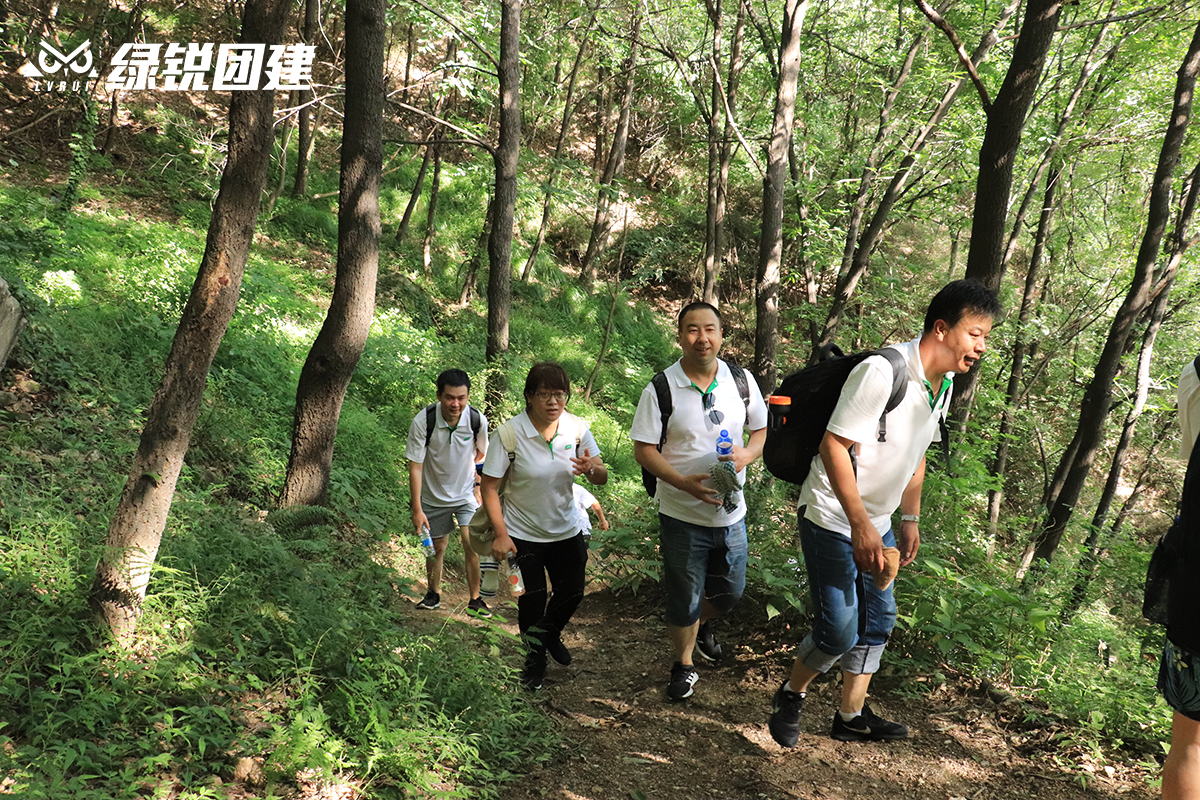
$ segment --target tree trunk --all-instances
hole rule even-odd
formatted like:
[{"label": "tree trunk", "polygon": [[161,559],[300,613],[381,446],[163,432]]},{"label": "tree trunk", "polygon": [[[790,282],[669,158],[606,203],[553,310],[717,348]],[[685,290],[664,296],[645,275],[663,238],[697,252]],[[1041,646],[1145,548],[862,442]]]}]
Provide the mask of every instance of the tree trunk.
[{"label": "tree trunk", "polygon": [[[726,111],[720,146],[714,233],[715,266],[724,260],[726,251],[725,236],[725,223],[730,169],[734,150],[733,141],[735,134],[734,124],[737,108],[741,74],[743,67],[742,52],[746,14],[746,4],[739,2],[730,49],[730,58],[725,91],[725,103]],[[712,304],[716,306],[717,296],[716,283],[719,276],[715,270],[712,279]],[[719,100],[718,96],[714,94],[714,100]],[[708,277],[706,272],[706,293]]]},{"label": "tree trunk", "polygon": [[1051,220],[1055,207],[1055,192],[1059,177],[1058,170],[1052,170],[1047,177],[1041,212],[1033,250],[1027,272],[1021,306],[1014,334],[1012,364],[1006,393],[1007,401],[1001,417],[997,448],[992,468],[992,474],[997,483],[997,488],[989,491],[988,502],[989,535],[988,542],[988,556],[992,555],[996,543],[1000,510],[1004,497],[1004,483],[1016,403],[1024,370],[1028,324],[1037,300],[1037,286],[1040,279],[1042,257],[1049,234]]},{"label": "tree trunk", "polygon": [[486,249],[488,240],[493,226],[494,204],[491,198],[489,198],[483,224],[475,247],[468,261],[459,301],[460,307],[465,307],[473,300],[478,271],[481,262],[482,254]]},{"label": "tree trunk", "polygon": [[[911,143],[879,201],[855,248],[849,270],[844,271],[838,279],[831,305],[824,325],[814,343],[814,352],[820,347],[834,341],[846,310],[849,306],[858,283],[866,271],[872,253],[882,237],[890,213],[904,192],[920,155],[931,140],[968,80],[965,75],[952,82]],[[971,57],[972,64],[978,66],[990,50],[999,40],[999,33],[1019,7],[1021,0],[1010,0],[1010,4],[1003,8],[995,24],[983,37]]]},{"label": "tree trunk", "polygon": [[412,214],[421,192],[428,167],[434,150],[431,146],[425,145],[421,164],[409,199],[395,234],[394,240],[398,243],[402,241],[406,233]]},{"label": "tree trunk", "polygon": [[[435,220],[437,203],[440,187],[441,160],[440,145],[435,142],[432,146],[434,167],[429,195],[425,230],[422,247],[423,267],[426,278],[430,278],[432,274],[431,264],[432,258],[432,243],[436,228]],[[443,138],[439,132],[437,139]]]},{"label": "tree trunk", "polygon": [[1172,109],[1150,192],[1146,230],[1139,249],[1133,278],[1128,292],[1110,326],[1108,339],[1097,363],[1094,376],[1084,393],[1077,428],[1071,444],[1078,450],[1059,493],[1034,544],[1032,558],[1049,563],[1057,549],[1089,473],[1096,453],[1101,443],[1104,420],[1108,413],[1113,383],[1134,324],[1150,302],[1154,266],[1169,218],[1171,191],[1180,151],[1190,119],[1193,94],[1200,66],[1200,26],[1197,27],[1179,71]]},{"label": "tree trunk", "polygon": [[774,390],[776,379],[775,357],[778,321],[778,299],[783,239],[782,229],[784,197],[788,175],[788,156],[793,126],[800,59],[800,36],[809,0],[788,0],[782,24],[779,75],[774,111],[774,120],[767,150],[767,166],[763,181],[763,211],[756,282],[756,328],[753,372],[761,391],[766,394]]},{"label": "tree trunk", "polygon": [[534,263],[544,242],[551,214],[554,185],[561,167],[561,160],[573,110],[574,94],[580,67],[587,48],[588,39],[596,20],[596,8],[594,7],[588,24],[583,33],[576,56],[571,68],[564,100],[563,114],[546,184],[543,200],[542,217],[538,232],[522,272],[522,281],[528,281],[532,276]]},{"label": "tree trunk", "polygon": [[279,155],[279,175],[274,187],[269,194],[265,202],[265,206],[262,213],[265,217],[269,218],[278,199],[283,193],[287,175],[287,157],[291,134],[293,127],[292,120],[289,118],[284,121]]},{"label": "tree trunk", "polygon": [[[1028,0],[1020,32],[1006,76],[993,104],[986,108],[987,123],[980,151],[972,229],[965,277],[978,281],[995,292],[999,291],[1004,268],[1004,244],[1014,165],[1028,111],[1035,97],[1047,53],[1053,40],[1063,5],[1062,0]],[[950,416],[960,428],[965,425],[973,400],[979,367],[977,362],[969,372],[955,377]]]},{"label": "tree trunk", "polygon": [[501,102],[498,146],[494,152],[495,178],[493,224],[488,243],[489,266],[486,362],[493,367],[488,374],[486,394],[486,412],[493,417],[499,411],[507,388],[506,375],[501,364],[509,346],[509,321],[511,306],[511,253],[517,194],[518,163],[521,133],[520,104],[520,66],[519,57],[521,0],[501,0],[501,19],[499,73],[499,94]]},{"label": "tree trunk", "polygon": [[623,69],[624,79],[618,119],[613,141],[600,182],[593,224],[588,246],[581,265],[581,280],[588,288],[595,282],[597,274],[596,261],[607,247],[611,228],[611,206],[619,191],[614,183],[623,175],[625,154],[628,139],[635,75],[643,13],[640,3],[634,7],[629,53]]},{"label": "tree trunk", "polygon": [[383,72],[386,10],[383,0],[348,0],[345,14],[347,43],[345,108],[341,149],[337,263],[335,285],[329,312],[304,364],[298,384],[291,454],[280,505],[327,505],[334,444],[344,395],[366,343],[373,316],[381,230],[379,203],[382,163],[382,122],[385,91]]},{"label": "tree trunk", "polygon": [[[296,199],[307,195],[308,167],[312,152],[314,140],[315,117],[312,107],[314,93],[310,88],[299,92],[299,108],[297,112],[298,140],[298,156],[291,196]],[[305,0],[305,12],[302,36],[303,43],[312,45],[315,41],[318,25],[318,0]]]},{"label": "tree trunk", "polygon": [[1091,524],[1081,557],[1076,567],[1075,583],[1060,618],[1068,624],[1082,606],[1093,579],[1100,556],[1099,535],[1106,523],[1109,511],[1121,481],[1125,459],[1132,441],[1136,425],[1145,408],[1151,382],[1150,369],[1155,340],[1167,311],[1170,287],[1174,274],[1168,276],[1151,306],[1150,318],[1143,336],[1139,357],[1134,401],[1126,415],[1122,430],[1113,454],[1109,473]]},{"label": "tree trunk", "polygon": [[720,184],[720,163],[724,113],[719,70],[723,57],[723,37],[722,0],[706,0],[705,4],[712,27],[712,44],[711,65],[712,73],[710,103],[708,109],[707,132],[707,177],[705,240],[701,300],[717,307],[718,303],[716,289],[718,263],[721,256],[721,238],[719,217],[723,215],[724,209],[718,207],[721,197]]},{"label": "tree trunk", "polygon": [[[212,360],[234,312],[255,227],[271,149],[274,97],[270,91],[234,92],[230,99],[228,154],[209,228],[205,251],[164,368],[163,379],[151,403],[133,466],[107,533],[105,551],[97,566],[89,600],[97,617],[120,642],[128,643],[136,628],[175,489],[195,423]],[[282,41],[289,5],[277,0],[248,0],[244,11],[241,41],[272,44]]]}]

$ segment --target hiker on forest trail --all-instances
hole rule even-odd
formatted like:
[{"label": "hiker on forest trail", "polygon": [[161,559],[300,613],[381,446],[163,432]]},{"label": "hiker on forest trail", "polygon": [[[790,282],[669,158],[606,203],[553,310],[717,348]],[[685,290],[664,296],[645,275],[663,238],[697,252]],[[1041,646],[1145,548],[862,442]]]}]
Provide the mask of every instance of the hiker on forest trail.
[{"label": "hiker on forest trail", "polygon": [[447,369],[437,377],[437,402],[417,413],[410,426],[406,447],[406,457],[409,462],[410,498],[413,525],[419,537],[426,528],[436,553],[426,559],[427,593],[416,605],[418,609],[435,609],[439,607],[444,556],[450,533],[457,528],[463,545],[466,576],[470,596],[468,610],[484,617],[492,616],[480,593],[479,557],[469,545],[468,524],[477,505],[475,464],[485,458],[488,442],[488,422],[483,413],[469,405],[470,379],[461,369]]},{"label": "hiker on forest trail", "polygon": [[[745,371],[718,358],[723,339],[720,313],[709,303],[692,302],[679,313],[677,339],[683,356],[653,379],[641,394],[631,431],[636,461],[651,475],[648,485],[659,505],[660,538],[668,631],[675,658],[667,689],[668,700],[679,701],[691,696],[699,676],[693,665],[693,649],[710,662],[720,659],[723,653],[711,627],[714,616],[730,612],[744,591],[747,558],[746,503],[740,491],[719,491],[712,476],[717,461],[731,463],[726,480],[744,483],[746,467],[761,456],[766,430],[766,406],[756,383]],[[718,456],[719,439],[729,454]],[[743,447],[744,433],[750,437]]]},{"label": "hiker on forest trail", "polygon": [[[599,447],[587,421],[567,411],[571,388],[566,370],[556,362],[540,362],[531,366],[524,385],[525,411],[499,425],[493,435],[492,448],[483,466],[482,501],[495,532],[491,552],[498,562],[512,557],[523,579],[524,591],[518,596],[518,627],[527,648],[521,681],[525,690],[541,690],[547,667],[547,655],[565,667],[574,660],[561,635],[584,597],[588,551],[572,496],[576,478],[583,476],[592,486],[606,484],[608,476]],[[501,496],[501,479],[506,483]]]},{"label": "hiker on forest trail", "polygon": [[[1162,800],[1193,800],[1200,796],[1200,653],[1172,640],[1195,641],[1197,624],[1193,623],[1173,630],[1169,623],[1158,679],[1158,688],[1173,710],[1171,746],[1163,767]],[[1186,366],[1180,379],[1177,392],[1179,420],[1181,428],[1181,458],[1187,461],[1200,455],[1193,452],[1200,426],[1200,376],[1196,375],[1200,356]],[[1182,561],[1174,568],[1177,575],[1195,576],[1200,567],[1200,547],[1193,509],[1200,507],[1199,487],[1185,480],[1180,517],[1176,524],[1184,526],[1179,532],[1183,534],[1179,554]],[[1185,592],[1173,599],[1180,606],[1168,610],[1168,619],[1196,620],[1194,595]],[[1195,480],[1194,466],[1189,463],[1189,472]]]},{"label": "hiker on forest trail", "polygon": [[[879,718],[864,701],[897,616],[891,580],[881,590],[873,576],[887,575],[889,555],[893,561],[892,570],[913,562],[920,542],[919,521],[926,448],[940,439],[939,426],[949,402],[953,375],[965,373],[984,355],[986,338],[1001,310],[995,294],[977,282],[964,280],[949,283],[930,302],[920,338],[894,347],[905,358],[908,382],[902,402],[886,415],[886,437],[880,442],[881,415],[889,400],[895,374],[888,358],[877,355],[866,358],[850,372],[799,496],[798,522],[801,546],[809,578],[815,620],[812,632],[802,641],[789,678],[775,693],[769,723],[770,735],[782,746],[794,747],[798,742],[800,716],[809,682],[840,662],[843,677],[841,704],[832,721],[831,738],[843,741],[874,741],[906,738],[906,726]],[[898,506],[902,514],[899,530],[893,533],[890,518]]]}]

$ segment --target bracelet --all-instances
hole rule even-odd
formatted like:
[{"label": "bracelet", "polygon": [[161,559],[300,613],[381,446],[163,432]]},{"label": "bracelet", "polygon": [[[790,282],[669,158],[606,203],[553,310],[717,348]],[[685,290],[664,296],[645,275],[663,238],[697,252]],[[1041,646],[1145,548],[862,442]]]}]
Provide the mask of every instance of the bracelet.
[{"label": "bracelet", "polygon": [[920,516],[919,514],[915,515],[911,514],[902,514],[901,518],[902,522],[911,522],[919,524]]},{"label": "bracelet", "polygon": [[594,467],[596,466],[592,463],[586,473],[590,476],[593,476],[594,472]]}]

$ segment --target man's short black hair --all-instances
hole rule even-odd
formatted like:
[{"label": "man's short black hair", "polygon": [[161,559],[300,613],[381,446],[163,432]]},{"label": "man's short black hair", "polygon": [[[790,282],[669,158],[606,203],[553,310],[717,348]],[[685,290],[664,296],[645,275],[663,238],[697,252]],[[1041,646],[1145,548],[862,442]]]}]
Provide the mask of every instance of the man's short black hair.
[{"label": "man's short black hair", "polygon": [[995,320],[1002,315],[1002,308],[997,295],[974,278],[954,281],[944,286],[930,302],[925,319],[924,332],[928,333],[932,331],[937,320],[943,320],[949,327],[953,327],[966,315],[979,315]]},{"label": "man's short black hair", "polygon": [[448,369],[439,374],[436,381],[438,396],[442,393],[447,386],[454,386],[452,387],[464,386],[469,392],[471,384],[470,379],[466,372],[460,369]]},{"label": "man's short black hair", "polygon": [[693,311],[703,309],[709,310],[716,316],[719,325],[723,328],[723,321],[719,310],[711,304],[703,301],[693,301],[684,306],[677,318],[677,329],[681,328],[684,320],[687,315]]}]

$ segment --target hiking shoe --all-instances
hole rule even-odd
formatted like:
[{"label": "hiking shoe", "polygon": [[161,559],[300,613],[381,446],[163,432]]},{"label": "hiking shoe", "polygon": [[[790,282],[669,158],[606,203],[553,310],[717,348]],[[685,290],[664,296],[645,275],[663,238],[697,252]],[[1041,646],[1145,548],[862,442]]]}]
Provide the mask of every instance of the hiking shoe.
[{"label": "hiking shoe", "polygon": [[493,615],[482,597],[477,597],[470,600],[467,606],[468,612],[473,612],[478,616],[484,618],[489,618]]},{"label": "hiking shoe", "polygon": [[698,630],[695,648],[703,658],[710,662],[715,662],[721,659],[723,655],[723,650],[715,638],[711,620],[700,625]]},{"label": "hiking shoe", "polygon": [[830,737],[839,741],[881,741],[905,739],[909,734],[906,726],[880,718],[865,704],[860,714],[848,722],[844,721],[839,713],[835,712]]},{"label": "hiking shoe", "polygon": [[440,608],[440,594],[432,591],[428,591],[423,599],[416,604],[416,608],[430,610]]},{"label": "hiking shoe", "polygon": [[566,646],[562,643],[561,638],[556,637],[546,643],[546,651],[557,663],[564,666],[568,666],[572,663],[573,659],[572,655]]},{"label": "hiking shoe", "polygon": [[546,670],[546,650],[538,648],[530,650],[527,654],[521,678],[521,685],[528,691],[541,690]]},{"label": "hiking shoe", "polygon": [[805,695],[784,688],[787,684],[786,680],[775,693],[772,703],[772,709],[769,721],[769,730],[773,738],[779,745],[790,748],[797,745],[799,734],[799,718],[805,702]]},{"label": "hiking shoe", "polygon": [[675,662],[672,667],[670,681],[667,688],[667,698],[672,701],[681,701],[691,696],[694,692],[693,688],[700,676],[692,665],[684,665],[680,662]]}]

